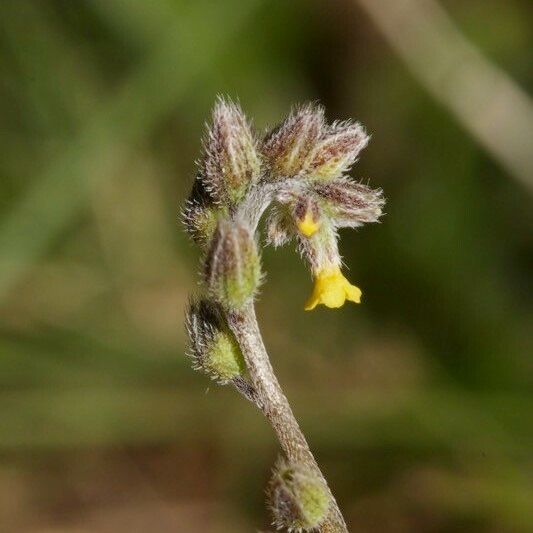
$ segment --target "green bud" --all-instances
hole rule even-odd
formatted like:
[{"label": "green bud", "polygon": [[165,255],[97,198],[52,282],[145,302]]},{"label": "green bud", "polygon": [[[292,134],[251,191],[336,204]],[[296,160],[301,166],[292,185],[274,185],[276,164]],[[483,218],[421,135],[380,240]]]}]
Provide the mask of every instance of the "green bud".
[{"label": "green bud", "polygon": [[260,161],[255,136],[239,105],[227,100],[219,98],[213,111],[212,123],[208,129],[204,141],[204,156],[200,165],[201,175],[206,187],[216,202],[222,205],[235,205],[243,199],[249,187],[259,181],[260,171]]},{"label": "green bud", "polygon": [[275,467],[268,489],[268,503],[274,518],[274,525],[279,528],[285,528],[289,531],[310,531],[320,526],[327,515],[330,500],[330,496],[324,483],[313,470],[303,464],[289,464],[282,460]]},{"label": "green bud", "polygon": [[219,215],[221,209],[211,206],[204,206],[188,202],[185,207],[182,214],[183,222],[186,228],[187,232],[196,243],[203,246],[210,242],[216,229]]},{"label": "green bud", "polygon": [[377,222],[382,215],[383,207],[385,203],[381,189],[372,189],[363,183],[358,183],[347,177],[344,177],[314,184],[314,189],[320,205],[324,211],[332,220],[336,227],[358,227],[364,224]]},{"label": "green bud", "polygon": [[314,148],[304,166],[304,173],[311,178],[321,180],[330,180],[341,176],[350,169],[355,162],[361,150],[365,148],[369,142],[369,138],[361,124],[348,121],[334,123],[324,131],[319,141]]},{"label": "green bud", "polygon": [[217,382],[224,384],[240,376],[245,372],[246,368],[242,352],[234,336],[225,323],[219,308],[204,299],[197,302],[191,302],[187,314],[186,323],[190,344],[190,354],[193,359],[195,369],[201,370]]},{"label": "green bud", "polygon": [[320,138],[324,127],[324,111],[322,107],[309,104],[295,109],[286,120],[285,120],[266,136],[262,146],[262,151],[270,167],[269,179],[273,180],[296,176],[300,174],[310,153],[314,149]]},{"label": "green bud", "polygon": [[205,259],[204,270],[204,279],[210,296],[227,309],[238,309],[242,307],[253,299],[261,282],[261,266],[257,245],[249,229],[238,222],[225,220],[220,220],[212,240],[210,249]]},{"label": "green bud", "polygon": [[266,163],[269,169],[267,179],[275,180],[290,177],[300,177],[315,181],[327,181],[343,176],[355,162],[360,152],[368,144],[369,138],[361,124],[348,121],[336,122],[328,126],[324,119],[324,110],[319,106],[308,105],[295,109],[288,118],[266,135],[261,148]]},{"label": "green bud", "polygon": [[204,247],[210,242],[216,229],[219,218],[227,215],[227,208],[216,204],[206,187],[200,174],[195,179],[190,195],[186,202],[181,214],[183,223],[187,232],[194,242]]}]

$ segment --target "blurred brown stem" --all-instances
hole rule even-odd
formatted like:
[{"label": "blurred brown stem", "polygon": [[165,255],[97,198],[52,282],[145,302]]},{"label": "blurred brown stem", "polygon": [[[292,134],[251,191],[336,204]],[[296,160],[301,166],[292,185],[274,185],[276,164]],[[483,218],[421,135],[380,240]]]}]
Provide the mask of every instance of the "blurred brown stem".
[{"label": "blurred brown stem", "polygon": [[329,492],[331,499],[328,516],[318,530],[323,533],[347,533],[348,529],[333,495],[311,451],[303,433],[297,422],[287,399],[283,392],[275,375],[262,339],[257,321],[253,304],[249,305],[239,311],[232,311],[228,313],[228,322],[239,343],[245,359],[253,388],[258,401],[254,402],[263,412],[273,428],[281,445],[283,451],[290,462],[303,463],[317,473],[323,481]]}]

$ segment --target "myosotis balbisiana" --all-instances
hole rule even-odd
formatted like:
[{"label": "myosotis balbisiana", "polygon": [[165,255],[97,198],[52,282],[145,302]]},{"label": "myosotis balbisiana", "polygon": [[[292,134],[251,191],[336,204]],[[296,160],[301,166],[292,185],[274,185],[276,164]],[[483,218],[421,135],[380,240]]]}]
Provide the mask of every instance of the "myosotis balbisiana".
[{"label": "myosotis balbisiana", "polygon": [[320,304],[333,308],[341,307],[347,300],[357,303],[361,301],[361,291],[344,277],[338,246],[338,228],[359,226],[379,220],[384,203],[382,193],[352,179],[346,175],[370,139],[360,123],[349,121],[326,124],[323,107],[311,104],[298,107],[278,126],[261,138],[254,131],[238,104],[219,97],[204,139],[204,148],[190,197],[183,211],[183,219],[187,232],[202,250],[202,294],[191,299],[186,318],[190,353],[196,369],[201,369],[220,384],[231,384],[263,412],[277,435],[283,454],[275,467],[267,492],[274,526],[291,531],[347,532],[346,524],[275,376],[259,330],[255,314],[254,301],[263,280],[257,231],[262,216],[266,211],[266,243],[277,247],[294,239],[314,278],[314,288],[303,308],[310,311]]}]

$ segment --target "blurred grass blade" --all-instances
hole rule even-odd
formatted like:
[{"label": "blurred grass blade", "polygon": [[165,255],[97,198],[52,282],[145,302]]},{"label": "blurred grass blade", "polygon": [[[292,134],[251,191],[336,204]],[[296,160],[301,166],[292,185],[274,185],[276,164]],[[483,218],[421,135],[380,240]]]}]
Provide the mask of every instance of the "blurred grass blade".
[{"label": "blurred grass blade", "polygon": [[103,180],[121,163],[128,152],[124,147],[135,144],[149,135],[156,124],[174,108],[184,94],[210,67],[234,35],[252,13],[258,2],[248,2],[247,8],[234,9],[227,3],[194,2],[186,11],[186,15],[175,13],[173,24],[167,24],[168,31],[162,34],[152,52],[133,74],[122,85],[115,95],[95,111],[80,133],[35,181],[26,194],[3,221],[0,227],[0,247],[2,254],[0,261],[0,299],[4,296],[21,277],[29,266],[44,253],[57,235],[84,206],[87,185],[96,180]]},{"label": "blurred grass blade", "polygon": [[510,174],[533,192],[533,152],[531,145],[533,137],[533,106],[530,98],[505,72],[492,63],[470,42],[464,37],[438,3],[432,0],[355,0],[365,9],[397,53],[406,63],[416,77],[431,95],[447,107],[455,117]]}]

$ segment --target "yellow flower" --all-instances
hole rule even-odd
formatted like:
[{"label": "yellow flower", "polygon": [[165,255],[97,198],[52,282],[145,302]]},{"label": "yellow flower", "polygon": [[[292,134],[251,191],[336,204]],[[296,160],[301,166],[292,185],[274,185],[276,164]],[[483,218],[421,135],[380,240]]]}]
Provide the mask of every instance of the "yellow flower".
[{"label": "yellow flower", "polygon": [[314,221],[312,214],[308,211],[305,215],[305,218],[297,223],[298,228],[302,234],[308,237],[312,236],[319,228],[319,224]]},{"label": "yellow flower", "polygon": [[314,289],[304,308],[306,310],[313,310],[318,304],[322,304],[330,308],[336,308],[340,307],[348,300],[356,303],[360,303],[362,293],[358,287],[351,285],[347,279],[343,276],[339,267],[329,267],[321,270],[316,274]]}]

